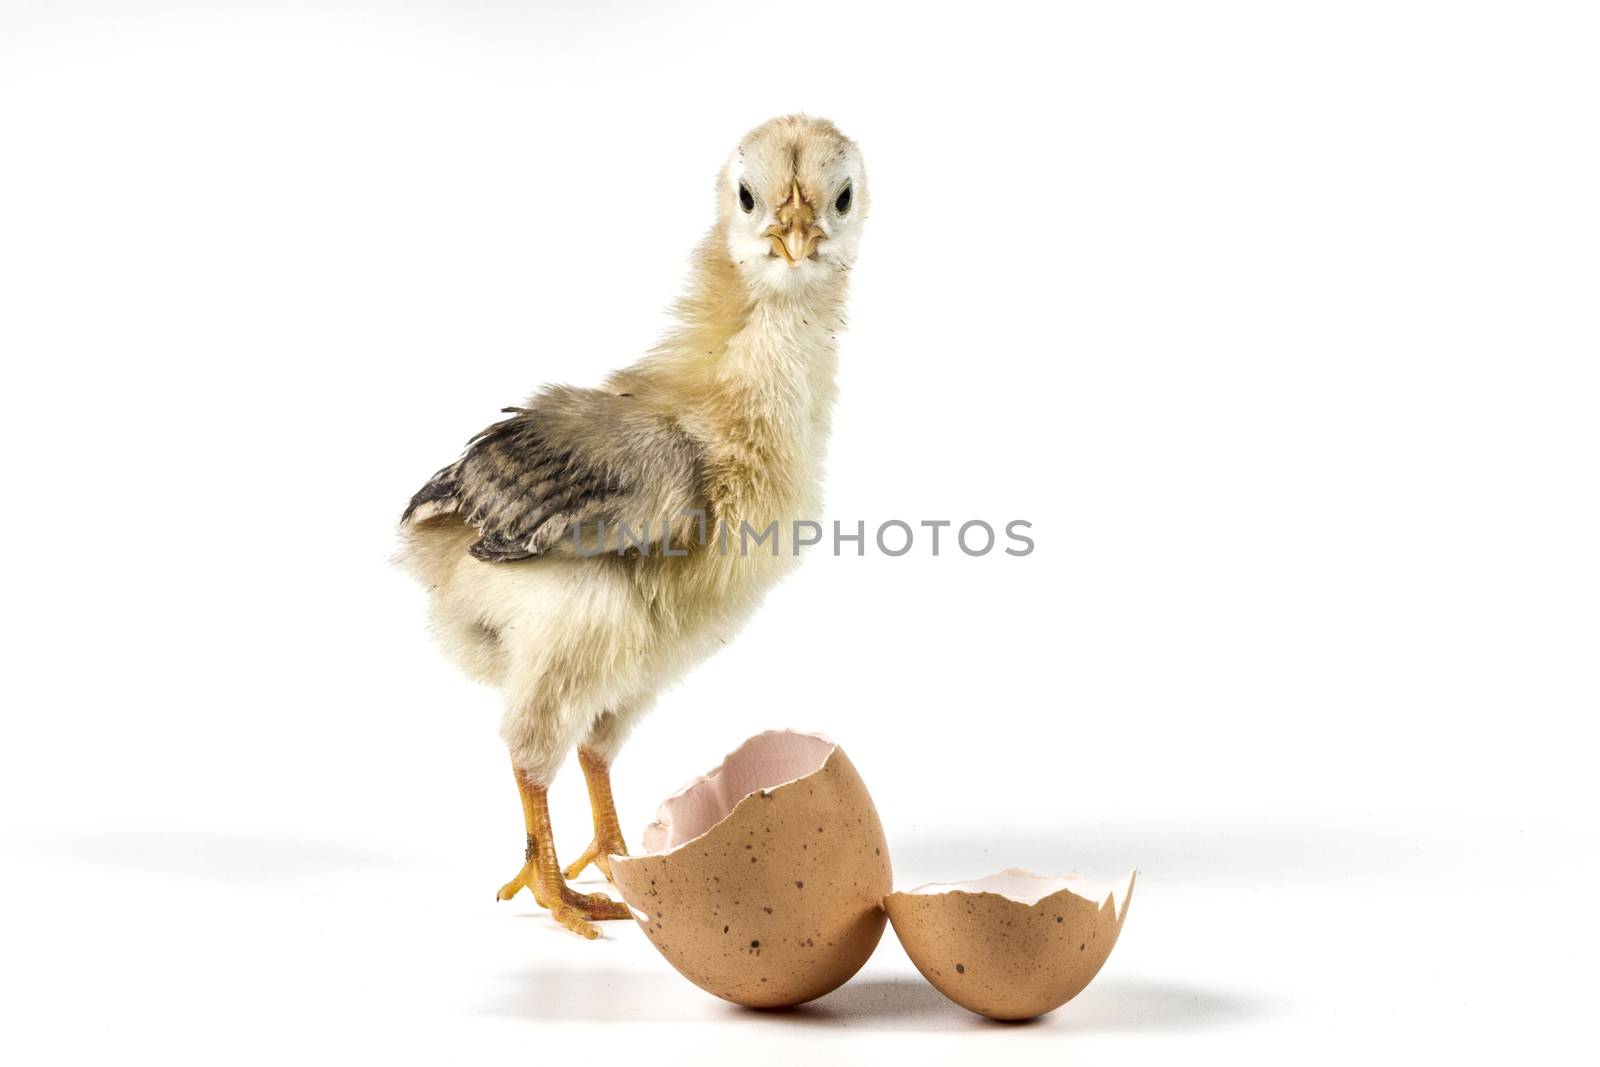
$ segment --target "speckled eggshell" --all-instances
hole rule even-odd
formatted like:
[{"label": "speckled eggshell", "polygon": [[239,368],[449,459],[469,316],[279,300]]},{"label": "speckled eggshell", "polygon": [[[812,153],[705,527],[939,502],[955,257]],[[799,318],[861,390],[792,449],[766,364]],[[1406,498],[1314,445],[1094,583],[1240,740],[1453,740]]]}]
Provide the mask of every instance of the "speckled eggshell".
[{"label": "speckled eggshell", "polygon": [[858,773],[842,750],[824,737],[775,730],[750,739],[711,772],[664,802],[654,823],[645,831],[643,854],[612,858],[613,881],[654,946],[683,975],[715,996],[751,1007],[791,1006],[822,996],[844,983],[864,964],[880,940],[886,920],[880,902],[893,885],[888,849],[876,809]]},{"label": "speckled eggshell", "polygon": [[931,886],[889,894],[883,903],[900,941],[918,970],[940,991],[961,1006],[994,1019],[1011,1020],[1031,1018],[1056,1009],[1085,989],[1106,961],[1118,937],[1131,899],[1135,875],[1130,874],[1124,885],[1114,887],[1088,882],[1076,876],[1053,878],[1013,869],[975,882]]}]

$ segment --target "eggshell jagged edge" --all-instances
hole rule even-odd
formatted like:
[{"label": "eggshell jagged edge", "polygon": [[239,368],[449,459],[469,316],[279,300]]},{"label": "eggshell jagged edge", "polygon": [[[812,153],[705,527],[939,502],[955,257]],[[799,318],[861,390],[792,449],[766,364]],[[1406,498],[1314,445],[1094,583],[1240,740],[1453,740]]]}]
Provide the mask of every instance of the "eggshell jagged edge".
[{"label": "eggshell jagged edge", "polygon": [[[1030,908],[1040,907],[1065,892],[1099,904],[1101,909],[1111,905],[1115,923],[1120,927],[1130,903],[1138,871],[1132,871],[1120,885],[1095,882],[1075,873],[1062,876],[1048,876],[1018,868],[1008,868],[1000,872],[978,879],[953,883],[929,883],[915,888],[886,895],[885,903],[893,896],[923,896],[955,893],[962,894],[997,896],[1011,903]],[[1022,890],[1013,884],[1024,880],[1050,884],[1054,887],[1034,886],[1045,891],[1037,893]]]},{"label": "eggshell jagged edge", "polygon": [[[767,795],[821,773],[839,749],[839,745],[821,733],[776,728],[753,735],[727,754],[715,768],[694,778],[663,800],[658,806],[655,817],[642,832],[641,852],[632,856],[614,855],[612,863],[626,863],[633,858],[670,856],[706,836],[733,817],[737,810],[754,797]],[[798,738],[820,743],[814,767],[773,784],[750,789],[729,804],[721,816],[694,834],[666,847],[652,847],[652,841],[670,841],[673,822],[683,799],[703,788],[712,787],[729,771],[730,766],[748,750],[767,743],[774,737]],[[649,919],[630,904],[629,909],[643,923]]]}]

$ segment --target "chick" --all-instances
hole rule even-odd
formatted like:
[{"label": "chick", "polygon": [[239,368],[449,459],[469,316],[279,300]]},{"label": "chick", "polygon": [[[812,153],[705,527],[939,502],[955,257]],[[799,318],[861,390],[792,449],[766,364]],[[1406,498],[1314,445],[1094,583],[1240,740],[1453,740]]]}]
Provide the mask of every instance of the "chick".
[{"label": "chick", "polygon": [[[787,115],[746,134],[716,180],[717,222],[694,254],[688,291],[676,307],[677,323],[646,357],[592,389],[548,387],[473,438],[462,457],[433,476],[404,511],[402,559],[429,591],[432,621],[445,649],[469,675],[498,686],[506,698],[502,726],[522,800],[527,834],[524,866],[497,894],[507,900],[524,887],[564,926],[590,939],[599,935],[591,920],[631,917],[625,907],[602,894],[579,894],[566,883],[592,862],[610,878],[609,855],[625,855],[608,775],[630,729],[665,686],[726,642],[795,560],[792,522],[816,514],[835,386],[836,342],[868,200],[865,174],[857,147],[826,120]],[[551,837],[546,788],[574,746],[588,786],[595,835],[579,859],[562,871]],[[763,532],[776,521],[779,539],[741,552],[741,530]]]}]

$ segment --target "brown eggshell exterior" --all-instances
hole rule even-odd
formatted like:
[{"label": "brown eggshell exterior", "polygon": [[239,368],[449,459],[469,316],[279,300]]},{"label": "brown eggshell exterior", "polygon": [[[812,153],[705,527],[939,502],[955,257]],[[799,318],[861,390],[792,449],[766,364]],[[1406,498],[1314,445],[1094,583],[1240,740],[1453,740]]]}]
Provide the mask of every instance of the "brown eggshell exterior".
[{"label": "brown eggshell exterior", "polygon": [[1132,896],[1131,884],[1119,918],[1112,905],[1092,902],[1066,889],[1050,895],[1030,906],[990,892],[892,893],[883,902],[896,933],[915,966],[932,985],[958,1005],[996,1020],[1030,1019],[1058,1008],[1082,991],[1101,969],[1116,942]]},{"label": "brown eggshell exterior", "polygon": [[747,796],[724,819],[698,837],[667,853],[612,858],[613,881],[657,949],[683,976],[714,995],[745,1006],[760,1008],[791,1006],[817,998],[839,987],[860,969],[877,946],[886,922],[880,902],[893,885],[889,854],[879,817],[861,778],[843,751],[836,747],[819,770],[793,782]]},{"label": "brown eggshell exterior", "polygon": [[867,788],[844,752],[836,747],[817,772],[772,789],[750,794],[713,828],[667,854],[611,858],[611,878],[650,939],[678,972],[705,991],[750,1008],[776,1008],[803,1003],[839,988],[867,961],[883,935],[883,895],[893,888],[888,844]]}]

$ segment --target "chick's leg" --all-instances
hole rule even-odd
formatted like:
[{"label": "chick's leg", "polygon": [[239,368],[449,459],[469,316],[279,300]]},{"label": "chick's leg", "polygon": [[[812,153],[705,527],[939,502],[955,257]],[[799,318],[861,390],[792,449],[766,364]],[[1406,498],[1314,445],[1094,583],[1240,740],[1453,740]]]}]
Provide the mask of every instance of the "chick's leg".
[{"label": "chick's leg", "polygon": [[597,754],[582,745],[578,749],[578,757],[587,785],[595,831],[593,839],[579,858],[567,867],[563,873],[566,879],[574,879],[592,862],[607,879],[611,880],[610,855],[628,855],[619,825],[611,789],[609,764]]},{"label": "chick's leg", "polygon": [[553,843],[546,788],[535,782],[524,771],[517,770],[515,774],[523,805],[527,838],[524,866],[517,876],[498,891],[497,900],[509,900],[524,887],[529,888],[538,904],[548,909],[558,922],[589,940],[598,937],[599,931],[589,920],[629,919],[633,917],[625,906],[601,894],[581,894],[571,889],[562,878]]}]

